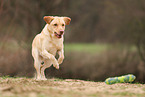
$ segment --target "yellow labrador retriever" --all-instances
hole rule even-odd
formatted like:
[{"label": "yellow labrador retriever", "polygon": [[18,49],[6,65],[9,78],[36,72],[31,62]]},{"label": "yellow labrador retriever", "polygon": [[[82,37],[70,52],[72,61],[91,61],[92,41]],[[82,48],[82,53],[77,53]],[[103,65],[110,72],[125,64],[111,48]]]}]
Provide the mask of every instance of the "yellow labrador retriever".
[{"label": "yellow labrador retriever", "polygon": [[[44,21],[47,23],[40,34],[36,35],[32,43],[32,55],[34,59],[34,66],[37,72],[37,80],[46,80],[45,73],[44,75],[44,70],[49,67],[53,64],[53,66],[57,69],[59,69],[59,63],[60,65],[63,61],[64,57],[63,42],[63,38],[65,27],[65,25],[69,25],[69,24],[71,20],[69,17],[62,17],[44,16]],[[59,56],[58,61],[55,57],[55,56],[57,52]],[[44,64],[43,65],[40,63],[44,62]]]}]

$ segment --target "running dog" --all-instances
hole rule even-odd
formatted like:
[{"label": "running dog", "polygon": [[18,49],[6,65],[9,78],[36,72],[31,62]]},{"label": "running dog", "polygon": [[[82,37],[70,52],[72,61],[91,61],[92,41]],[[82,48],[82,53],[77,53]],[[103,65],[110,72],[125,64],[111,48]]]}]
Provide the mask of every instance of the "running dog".
[{"label": "running dog", "polygon": [[[60,65],[63,61],[64,57],[64,52],[63,47],[64,49],[63,42],[64,38],[63,38],[65,27],[65,26],[70,24],[71,18],[67,17],[60,17],[54,16],[56,17],[50,16],[44,16],[44,21],[47,23],[40,34],[36,35],[32,43],[32,55],[34,59],[34,66],[36,70],[37,74],[37,80],[47,80],[45,76],[44,70],[49,67],[53,64],[53,66],[57,69],[59,69],[59,63]],[[58,61],[55,57],[55,56],[57,52],[59,56]],[[44,64],[41,63],[44,62]]]}]

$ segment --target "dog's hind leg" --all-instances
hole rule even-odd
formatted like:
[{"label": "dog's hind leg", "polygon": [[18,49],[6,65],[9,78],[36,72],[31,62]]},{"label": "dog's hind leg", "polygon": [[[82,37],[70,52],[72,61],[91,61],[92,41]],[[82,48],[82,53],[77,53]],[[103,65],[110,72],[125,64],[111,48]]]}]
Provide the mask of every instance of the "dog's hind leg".
[{"label": "dog's hind leg", "polygon": [[34,66],[36,70],[37,74],[37,78],[35,79],[40,80],[41,80],[41,75],[40,70],[41,62],[38,60],[40,59],[34,61]]},{"label": "dog's hind leg", "polygon": [[34,66],[36,70],[37,74],[37,78],[35,79],[40,80],[41,80],[40,65],[41,67],[41,59],[38,53],[37,49],[33,48],[32,51],[32,55],[34,59]]}]

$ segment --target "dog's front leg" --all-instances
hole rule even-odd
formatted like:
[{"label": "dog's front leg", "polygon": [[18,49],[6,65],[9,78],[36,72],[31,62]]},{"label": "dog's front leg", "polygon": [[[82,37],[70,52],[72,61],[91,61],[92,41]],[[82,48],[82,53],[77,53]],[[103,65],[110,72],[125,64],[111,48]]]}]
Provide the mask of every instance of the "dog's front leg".
[{"label": "dog's front leg", "polygon": [[58,51],[59,58],[58,59],[58,63],[61,64],[63,62],[64,58],[64,50],[62,49]]},{"label": "dog's front leg", "polygon": [[54,55],[53,55],[49,53],[45,50],[42,51],[42,56],[46,59],[50,59],[52,62],[53,66],[57,69],[59,69],[59,65]]}]

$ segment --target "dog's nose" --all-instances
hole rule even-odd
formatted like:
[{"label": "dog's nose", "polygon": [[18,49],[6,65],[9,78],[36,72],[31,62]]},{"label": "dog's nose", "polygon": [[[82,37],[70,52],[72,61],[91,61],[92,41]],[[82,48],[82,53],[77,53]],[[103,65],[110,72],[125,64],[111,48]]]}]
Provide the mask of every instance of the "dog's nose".
[{"label": "dog's nose", "polygon": [[65,31],[60,31],[60,34],[63,34],[64,32]]}]

